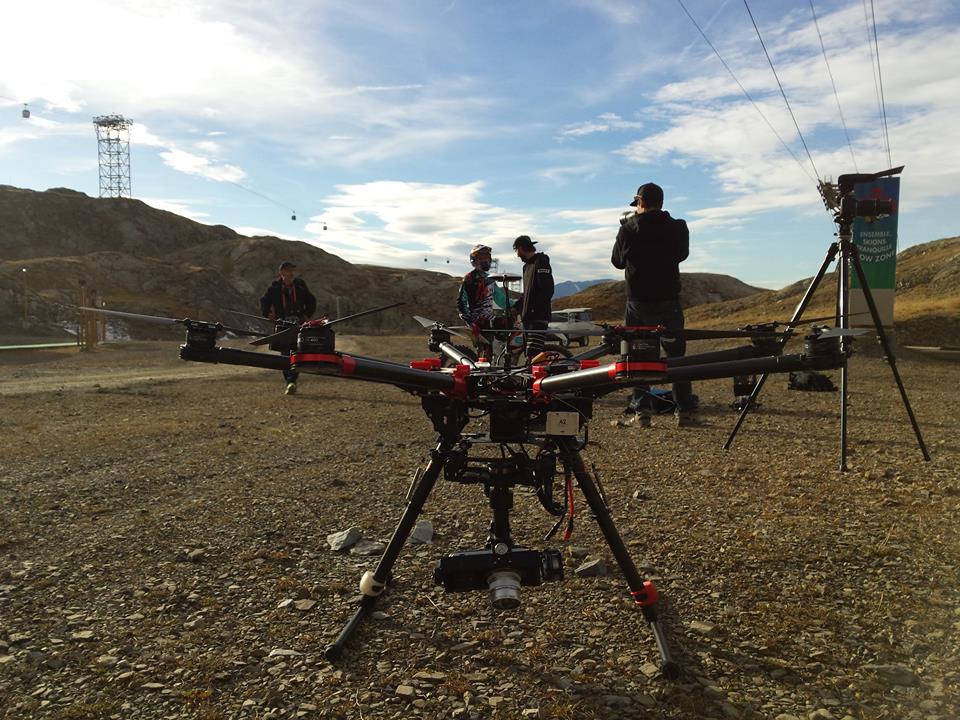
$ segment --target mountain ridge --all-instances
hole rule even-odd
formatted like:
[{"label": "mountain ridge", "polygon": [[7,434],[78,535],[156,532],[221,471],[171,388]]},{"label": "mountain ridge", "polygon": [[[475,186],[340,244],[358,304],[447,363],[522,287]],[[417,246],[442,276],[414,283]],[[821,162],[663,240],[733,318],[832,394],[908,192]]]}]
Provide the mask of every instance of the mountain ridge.
[{"label": "mountain ridge", "polygon": [[[268,236],[244,236],[224,225],[205,225],[129,198],[93,198],[67,187],[36,191],[0,185],[0,332],[21,333],[25,314],[32,329],[53,332],[76,314],[66,306],[78,303],[80,283],[97,290],[107,307],[146,314],[214,320],[233,310],[257,315],[259,297],[274,277],[280,261],[293,260],[318,300],[318,312],[344,315],[402,300],[406,305],[350,323],[350,332],[412,333],[419,329],[410,316],[417,313],[446,322],[457,322],[455,299],[459,278],[439,272],[351,263],[315,245]],[[909,248],[898,255],[897,339],[921,344],[960,345],[960,238],[945,238]],[[780,290],[758,289],[730,276],[708,273],[681,273],[683,303],[689,324],[701,326],[789,319],[810,279],[800,280]],[[555,299],[554,308],[589,306],[598,320],[622,321],[625,292],[623,281],[600,282],[579,293]],[[836,279],[828,273],[806,315],[828,315],[835,297]],[[172,337],[159,331],[135,327],[139,337]],[[231,317],[229,323],[263,330],[262,324],[252,320],[240,322]]]}]

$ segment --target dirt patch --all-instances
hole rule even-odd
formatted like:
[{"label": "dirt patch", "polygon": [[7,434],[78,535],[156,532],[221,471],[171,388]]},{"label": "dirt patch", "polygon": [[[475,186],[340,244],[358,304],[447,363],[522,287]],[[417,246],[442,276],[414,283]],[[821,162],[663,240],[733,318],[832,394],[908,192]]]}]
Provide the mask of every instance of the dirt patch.
[{"label": "dirt patch", "polygon": [[[376,618],[362,625],[339,666],[326,663],[321,652],[350,616],[359,577],[377,558],[329,551],[326,535],[356,525],[369,540],[388,540],[403,508],[412,473],[427,457],[435,437],[415,398],[389,386],[303,376],[298,396],[284,397],[279,372],[181,363],[174,343],[135,343],[82,354],[51,353],[30,365],[0,354],[0,717],[6,718],[595,718],[883,718],[958,716],[960,605],[960,443],[957,439],[960,367],[904,357],[899,366],[934,460],[923,463],[887,366],[878,358],[855,357],[851,363],[850,472],[837,472],[837,394],[788,392],[783,375],[772,378],[730,452],[719,449],[734,421],[730,380],[696,383],[704,426],[679,430],[663,415],[648,429],[616,426],[624,397],[598,400],[586,457],[600,474],[612,514],[635,560],[662,590],[668,636],[684,668],[678,683],[657,676],[655,646],[589,513],[579,512],[572,541],[545,543],[567,551],[567,580],[524,590],[519,610],[494,612],[484,593],[446,594],[432,582],[432,564],[443,554],[484,545],[489,523],[488,503],[478,488],[440,482],[425,510],[435,529],[433,544],[405,548]],[[517,491],[512,524],[517,542],[537,548],[553,521],[530,495]],[[428,355],[424,339],[363,337],[337,340],[357,353],[404,360]],[[572,552],[606,560],[610,574],[575,578]]]}]

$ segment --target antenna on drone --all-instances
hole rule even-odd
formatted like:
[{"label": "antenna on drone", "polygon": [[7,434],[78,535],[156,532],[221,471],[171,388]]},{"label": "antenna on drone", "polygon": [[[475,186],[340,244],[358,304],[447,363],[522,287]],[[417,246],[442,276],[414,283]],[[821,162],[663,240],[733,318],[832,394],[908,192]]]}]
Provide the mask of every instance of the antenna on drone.
[{"label": "antenna on drone", "polygon": [[122,116],[114,114],[94,117],[93,122],[97,134],[98,149],[100,197],[131,197],[129,142],[129,129],[133,121]]}]

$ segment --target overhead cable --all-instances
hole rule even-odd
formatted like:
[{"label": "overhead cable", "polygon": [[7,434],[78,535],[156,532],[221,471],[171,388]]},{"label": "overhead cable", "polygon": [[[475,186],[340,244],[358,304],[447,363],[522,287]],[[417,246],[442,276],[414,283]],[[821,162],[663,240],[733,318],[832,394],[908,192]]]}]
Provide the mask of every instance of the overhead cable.
[{"label": "overhead cable", "polygon": [[223,181],[240,188],[250,193],[258,196],[274,204],[291,212],[295,219],[296,214],[295,211],[284,204],[260,192],[242,184],[228,179],[223,179]]},{"label": "overhead cable", "polygon": [[819,26],[816,14],[814,7],[813,0],[810,0],[810,7],[814,23],[821,47],[823,56],[828,74],[830,78],[836,100],[840,118],[850,152],[855,172],[859,173],[851,141],[844,117],[836,84],[829,63],[822,35]]},{"label": "overhead cable", "polygon": [[820,177],[797,121],[771,59],[764,43],[758,27],[754,19],[747,0],[743,1],[756,32],[762,48],[770,66],[789,112],[812,167],[817,178]]},{"label": "overhead cable", "polygon": [[808,178],[816,184],[817,178],[811,176],[797,156],[783,139],[749,93],[741,83],[700,26],[687,9],[682,0],[677,0],[683,10],[687,16],[700,33],[704,40],[713,51],[729,74],[745,96],[751,103],[787,152],[788,152]]},{"label": "overhead cable", "polygon": [[880,103],[884,135],[888,160],[888,165],[892,166],[892,162],[889,135],[885,105],[882,76],[879,53],[879,48],[873,0],[870,0],[870,4],[872,27],[872,35],[876,58],[876,69],[879,87],[880,97]]}]

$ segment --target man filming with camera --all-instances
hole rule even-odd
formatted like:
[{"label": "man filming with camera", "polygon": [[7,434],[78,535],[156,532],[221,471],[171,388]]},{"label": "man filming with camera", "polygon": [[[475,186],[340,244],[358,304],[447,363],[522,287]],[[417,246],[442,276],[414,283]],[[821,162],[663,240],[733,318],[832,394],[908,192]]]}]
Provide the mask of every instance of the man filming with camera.
[{"label": "man filming with camera", "polygon": [[[680,286],[679,265],[689,255],[689,232],[684,219],[674,219],[663,208],[663,189],[654,183],[646,183],[638,188],[631,206],[635,207],[635,213],[622,220],[610,260],[614,266],[624,270],[628,296],[625,311],[625,324],[629,326],[663,326],[670,329],[683,329],[684,317],[679,301]],[[694,416],[695,404],[690,381],[674,383],[672,389],[677,427],[699,424]],[[641,427],[650,426],[649,387],[634,387],[628,411],[634,411]],[[685,355],[686,343],[684,339],[663,337],[661,343],[668,357],[679,357]]]}]

